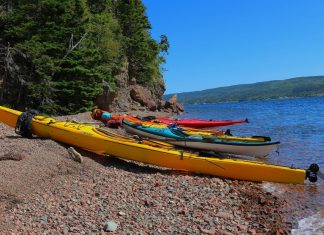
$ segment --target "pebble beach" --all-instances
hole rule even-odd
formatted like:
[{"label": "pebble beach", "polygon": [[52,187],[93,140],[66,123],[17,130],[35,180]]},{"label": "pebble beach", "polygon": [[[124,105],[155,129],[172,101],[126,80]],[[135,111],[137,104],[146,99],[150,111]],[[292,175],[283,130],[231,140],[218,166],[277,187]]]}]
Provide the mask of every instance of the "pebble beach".
[{"label": "pebble beach", "polygon": [[[294,197],[294,204],[284,195],[272,191],[262,183],[233,180],[187,173],[119,159],[112,156],[104,156],[82,150],[76,149],[82,155],[82,164],[72,158],[67,149],[71,147],[48,139],[33,138],[29,139],[16,135],[13,129],[0,123],[0,234],[142,234],[290,234],[297,225],[297,219],[302,211],[306,217],[309,205],[297,202],[303,198]],[[92,121],[88,113],[68,117],[80,121]]]}]

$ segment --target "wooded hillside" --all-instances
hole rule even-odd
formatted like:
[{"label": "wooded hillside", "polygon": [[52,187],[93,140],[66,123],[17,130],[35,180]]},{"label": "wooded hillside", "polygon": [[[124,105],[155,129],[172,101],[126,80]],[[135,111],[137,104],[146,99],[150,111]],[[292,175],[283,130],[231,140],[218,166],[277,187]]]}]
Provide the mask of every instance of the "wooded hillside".
[{"label": "wooded hillside", "polygon": [[150,34],[151,26],[145,12],[145,7],[140,0],[0,0],[0,104],[5,104],[16,108],[23,107],[36,108],[49,114],[62,114],[75,113],[88,110],[93,106],[96,99],[103,91],[103,85],[107,85],[116,92],[120,88],[115,77],[126,70],[128,80],[132,80],[145,87],[154,87],[156,83],[160,83],[164,86],[160,67],[165,61],[164,55],[167,53],[169,45],[167,37],[162,34],[159,42],[155,41]]},{"label": "wooded hillside", "polygon": [[[177,99],[179,102],[192,104],[197,103],[207,103],[230,102],[252,100],[272,99],[290,97],[324,96],[324,76],[315,76],[311,77],[301,77],[284,80],[277,80],[265,82],[262,82],[251,84],[238,85],[225,87],[216,88],[199,91],[179,93],[177,95]],[[166,95],[164,99],[168,99],[172,95]]]}]

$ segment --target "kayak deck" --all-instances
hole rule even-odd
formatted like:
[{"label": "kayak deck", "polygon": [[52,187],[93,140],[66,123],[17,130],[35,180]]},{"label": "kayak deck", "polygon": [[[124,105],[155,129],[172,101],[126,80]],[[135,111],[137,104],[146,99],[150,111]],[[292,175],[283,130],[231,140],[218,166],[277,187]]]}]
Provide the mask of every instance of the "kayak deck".
[{"label": "kayak deck", "polygon": [[143,136],[154,139],[165,141],[171,144],[179,146],[202,150],[219,152],[251,156],[257,156],[261,157],[266,156],[277,148],[280,142],[258,142],[246,141],[231,139],[206,138],[200,135],[187,135],[181,131],[180,131],[166,127],[162,128],[158,128],[150,126],[139,125],[136,123],[128,122],[128,120],[124,118],[123,122],[123,126],[126,131],[138,135]]}]

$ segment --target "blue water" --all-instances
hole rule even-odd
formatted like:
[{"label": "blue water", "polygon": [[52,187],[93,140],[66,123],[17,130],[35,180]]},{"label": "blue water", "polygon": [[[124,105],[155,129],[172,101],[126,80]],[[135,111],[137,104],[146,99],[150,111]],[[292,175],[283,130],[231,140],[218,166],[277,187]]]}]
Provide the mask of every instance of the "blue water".
[{"label": "blue water", "polygon": [[270,155],[267,161],[270,163],[288,166],[292,165],[299,168],[307,168],[312,163],[318,163],[323,173],[324,171],[324,97],[311,97],[305,98],[282,99],[259,101],[250,101],[230,103],[185,105],[185,112],[179,118],[221,119],[243,119],[248,118],[250,122],[246,124],[239,124],[221,128],[222,129],[230,128],[234,135],[258,135],[269,136],[275,141],[280,141],[279,154],[275,152]]},{"label": "blue water", "polygon": [[[324,97],[312,97],[308,98],[280,99],[275,100],[255,101],[251,101],[230,103],[185,105],[185,112],[179,118],[223,119],[243,119],[248,118],[250,123],[234,125],[221,128],[222,130],[230,129],[234,135],[258,135],[269,136],[275,141],[280,141],[279,154],[274,152],[265,160],[269,163],[288,166],[294,166],[300,168],[308,168],[311,163],[316,163],[320,166],[321,172],[324,172]],[[296,214],[291,216],[298,220],[303,221],[304,216],[310,216],[313,222],[308,222],[309,226],[316,232],[308,234],[321,234],[317,231],[323,231],[324,215],[324,180],[319,179],[317,183],[313,184],[309,182],[303,185],[294,185],[272,184],[273,192],[278,193],[284,197],[291,203],[292,211]],[[301,231],[305,227],[299,224]],[[270,188],[265,183],[263,188]]]}]

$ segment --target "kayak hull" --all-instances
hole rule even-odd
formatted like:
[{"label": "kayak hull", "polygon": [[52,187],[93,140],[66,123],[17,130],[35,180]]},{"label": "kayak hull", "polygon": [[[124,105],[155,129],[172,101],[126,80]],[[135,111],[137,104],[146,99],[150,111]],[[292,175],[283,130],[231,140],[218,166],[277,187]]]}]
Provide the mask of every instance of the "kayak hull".
[{"label": "kayak hull", "polygon": [[[101,133],[96,127],[88,125],[57,121],[56,119],[40,116],[33,117],[32,128],[33,134],[46,138],[50,138],[57,141],[98,153],[107,154],[125,159],[137,161],[149,164],[197,173],[241,180],[258,181],[265,181],[285,183],[293,183],[298,184],[303,183],[306,175],[306,170],[267,164],[254,161],[205,157],[202,157],[188,152],[176,150],[169,146],[153,142],[144,144],[143,141],[138,141],[130,138],[116,137]],[[20,112],[0,106],[0,121],[10,126],[14,127]]]},{"label": "kayak hull", "polygon": [[246,142],[226,141],[214,139],[210,139],[207,141],[203,141],[199,139],[187,137],[182,137],[174,135],[170,136],[165,135],[165,132],[169,132],[169,129],[165,128],[156,128],[133,124],[123,120],[123,126],[126,131],[137,135],[159,140],[165,141],[171,144],[183,147],[209,151],[228,153],[242,155],[258,157],[262,157],[266,156],[270,153],[278,148],[279,142],[264,143],[256,142]]},{"label": "kayak hull", "polygon": [[201,129],[186,127],[181,127],[170,125],[169,125],[162,123],[153,123],[148,121],[144,121],[132,116],[126,116],[128,117],[123,117],[122,122],[123,120],[126,122],[145,127],[152,128],[157,128],[161,129],[166,128],[172,128],[177,129],[184,133],[185,135],[192,136],[200,136],[211,139],[220,139],[226,141],[231,141],[252,142],[267,142],[271,140],[270,137],[262,136],[235,136],[226,134],[224,131],[217,130],[211,129]]},{"label": "kayak hull", "polygon": [[172,124],[174,123],[180,126],[182,126],[194,128],[208,128],[226,126],[231,125],[245,123],[249,121],[245,120],[210,120],[190,119],[181,119],[177,120],[165,118],[155,118],[157,119],[152,121],[163,123],[166,124]]},{"label": "kayak hull", "polygon": [[[208,128],[226,126],[236,124],[245,123],[249,121],[247,119],[243,120],[214,120],[192,119],[172,119],[160,117],[150,116],[141,118],[144,122],[144,120],[151,123],[161,123],[169,125],[172,124],[176,124],[180,126],[194,128]],[[130,116],[116,115],[112,115],[108,112],[100,109],[95,109],[91,114],[92,118],[96,120],[100,120],[104,123],[109,126],[121,125],[122,121],[125,117],[132,117]]]}]

